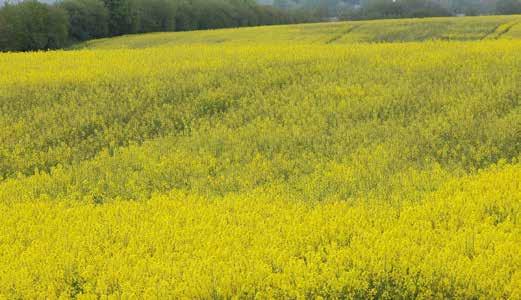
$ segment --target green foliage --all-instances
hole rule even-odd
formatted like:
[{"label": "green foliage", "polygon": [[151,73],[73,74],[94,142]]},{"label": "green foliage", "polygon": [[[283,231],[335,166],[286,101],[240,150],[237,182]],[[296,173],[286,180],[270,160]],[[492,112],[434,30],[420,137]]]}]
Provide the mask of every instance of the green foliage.
[{"label": "green foliage", "polygon": [[75,40],[82,41],[94,38],[106,37],[108,33],[108,20],[109,16],[108,11],[101,0],[64,0],[60,6],[66,10],[69,16],[70,32],[70,37]]},{"label": "green foliage", "polygon": [[139,32],[175,31],[176,27],[177,5],[174,1],[168,0],[146,0],[139,3],[140,7],[140,23]]},{"label": "green foliage", "polygon": [[9,51],[21,51],[47,49],[54,49],[64,47],[68,41],[68,32],[69,26],[67,13],[61,8],[40,3],[36,1],[26,1],[17,5],[7,5],[0,10],[0,46],[0,50]]},{"label": "green foliage", "polygon": [[136,33],[139,27],[138,21],[139,22],[137,10],[138,8],[136,4],[139,1],[135,0],[103,0],[109,12],[109,33],[111,36],[132,33]]}]

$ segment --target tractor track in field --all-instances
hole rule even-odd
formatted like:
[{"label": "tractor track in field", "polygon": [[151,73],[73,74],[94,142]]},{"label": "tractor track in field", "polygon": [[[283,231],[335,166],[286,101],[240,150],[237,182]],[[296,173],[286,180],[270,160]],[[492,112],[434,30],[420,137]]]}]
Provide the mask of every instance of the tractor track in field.
[{"label": "tractor track in field", "polygon": [[506,23],[506,27],[500,31],[496,31],[504,24],[499,25],[492,31],[483,36],[480,40],[484,40],[490,37],[494,39],[498,39],[509,32],[513,27],[521,23],[521,22],[517,21],[519,22],[511,22],[510,24]]},{"label": "tractor track in field", "polygon": [[501,38],[502,36],[506,34],[515,26],[521,23],[519,22],[515,22],[509,25],[495,37],[497,39]]},{"label": "tractor track in field", "polygon": [[497,32],[497,30],[504,24],[500,24],[496,26],[492,30],[488,32],[483,36],[479,39],[481,40],[485,40],[486,39]]},{"label": "tractor track in field", "polygon": [[338,35],[337,35],[325,42],[325,44],[329,44],[333,43],[338,40],[347,35],[353,31],[361,27],[363,25],[359,24],[361,25],[355,25],[346,30]]}]

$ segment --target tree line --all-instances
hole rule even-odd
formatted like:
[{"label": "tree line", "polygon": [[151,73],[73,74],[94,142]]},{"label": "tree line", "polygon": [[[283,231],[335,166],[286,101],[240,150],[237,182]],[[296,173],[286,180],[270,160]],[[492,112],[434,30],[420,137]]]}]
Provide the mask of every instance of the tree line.
[{"label": "tree line", "polygon": [[460,15],[521,14],[521,0],[258,0],[264,3],[271,3],[276,7],[287,10],[300,9],[312,10],[323,18],[358,19],[404,18],[419,17],[449,16]]},{"label": "tree line", "polygon": [[52,4],[41,3],[35,0],[27,0],[17,3],[5,3],[0,10],[0,51],[24,51],[62,48],[74,42],[83,41],[90,39],[128,34],[164,31],[178,31],[292,23],[316,20],[313,15],[304,10],[293,10],[289,11],[266,5],[259,5],[253,0],[65,0]]}]

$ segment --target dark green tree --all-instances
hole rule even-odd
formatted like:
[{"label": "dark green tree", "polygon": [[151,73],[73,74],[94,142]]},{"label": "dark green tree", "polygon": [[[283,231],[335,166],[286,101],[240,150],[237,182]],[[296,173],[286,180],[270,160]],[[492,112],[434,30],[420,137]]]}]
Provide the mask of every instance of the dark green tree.
[{"label": "dark green tree", "polygon": [[177,1],[169,0],[141,0],[139,6],[139,18],[140,24],[139,31],[142,32],[167,31],[174,31],[176,27]]},{"label": "dark green tree", "polygon": [[69,27],[67,12],[59,7],[48,5],[34,1],[25,1],[16,5],[7,5],[0,10],[0,49],[4,51],[23,51],[49,49],[54,49],[63,47],[67,44]]},{"label": "dark green tree", "polygon": [[109,13],[103,2],[100,0],[65,0],[59,5],[68,12],[70,27],[70,35],[72,39],[80,41],[95,38],[104,37],[108,35]]},{"label": "dark green tree", "polygon": [[139,26],[139,4],[138,0],[103,0],[109,12],[109,35],[113,36],[138,32]]}]

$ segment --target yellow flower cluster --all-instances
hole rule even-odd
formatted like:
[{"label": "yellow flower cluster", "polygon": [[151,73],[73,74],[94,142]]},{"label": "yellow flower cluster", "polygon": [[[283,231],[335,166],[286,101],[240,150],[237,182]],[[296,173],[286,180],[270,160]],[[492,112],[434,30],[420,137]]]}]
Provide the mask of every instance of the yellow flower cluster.
[{"label": "yellow flower cluster", "polygon": [[110,295],[126,298],[254,298],[429,298],[521,298],[521,183],[521,164],[493,168],[476,176],[450,181],[434,193],[430,193],[416,203],[405,204],[399,209],[380,203],[351,203],[344,201],[333,201],[315,205],[297,200],[289,200],[276,193],[263,192],[229,196],[210,200],[174,192],[142,202],[120,201],[103,205],[88,205],[65,201],[44,201],[0,206],[4,216],[0,219],[0,271],[0,293],[9,298],[83,297],[87,298]]},{"label": "yellow flower cluster", "polygon": [[[521,298],[521,54],[521,42],[513,34],[519,25],[513,17],[366,22],[354,29],[343,23],[136,36],[91,42],[93,47],[119,48],[163,45],[144,49],[87,50],[0,54],[0,298],[261,298]],[[424,42],[334,45],[347,39],[365,36],[373,27],[373,38],[382,27],[396,37],[406,32],[420,41],[426,39],[422,33],[432,22],[446,26],[435,38],[466,35],[471,39],[494,32],[482,41],[428,41]],[[204,41],[214,42],[224,33],[237,43],[195,45]],[[261,31],[273,34],[254,41]],[[359,39],[363,41],[387,40],[382,38]],[[390,40],[412,40],[408,37]]]}]

